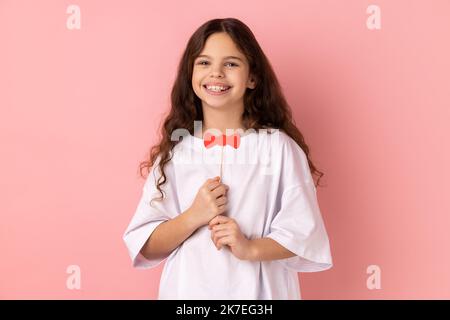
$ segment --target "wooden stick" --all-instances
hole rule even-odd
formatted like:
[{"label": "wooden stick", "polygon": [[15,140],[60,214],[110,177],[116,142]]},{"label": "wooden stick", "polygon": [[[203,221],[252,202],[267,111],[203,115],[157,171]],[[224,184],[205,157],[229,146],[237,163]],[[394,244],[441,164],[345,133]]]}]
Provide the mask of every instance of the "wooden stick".
[{"label": "wooden stick", "polygon": [[220,182],[223,183],[222,178],[223,168],[222,170],[223,164],[223,155],[224,147],[226,146],[222,146],[221,160],[220,169]]}]

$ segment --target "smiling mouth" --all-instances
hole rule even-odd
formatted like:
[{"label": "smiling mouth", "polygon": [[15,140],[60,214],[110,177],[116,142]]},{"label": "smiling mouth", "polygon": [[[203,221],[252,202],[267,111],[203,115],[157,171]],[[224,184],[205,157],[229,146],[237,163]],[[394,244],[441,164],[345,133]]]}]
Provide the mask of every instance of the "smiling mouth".
[{"label": "smiling mouth", "polygon": [[227,87],[227,89],[223,90],[213,90],[207,89],[209,88],[205,85],[202,85],[202,86],[206,91],[207,92],[210,94],[215,95],[220,95],[225,93],[229,91],[233,87]]},{"label": "smiling mouth", "polygon": [[208,92],[213,93],[221,93],[229,91],[232,87],[230,86],[229,85],[226,89],[222,90],[211,90],[207,88],[207,85],[202,85],[204,89]]}]

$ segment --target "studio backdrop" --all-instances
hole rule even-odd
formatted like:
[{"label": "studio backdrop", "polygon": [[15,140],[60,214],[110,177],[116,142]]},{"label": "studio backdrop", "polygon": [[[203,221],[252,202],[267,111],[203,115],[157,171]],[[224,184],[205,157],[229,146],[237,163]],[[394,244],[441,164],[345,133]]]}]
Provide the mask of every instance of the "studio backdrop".
[{"label": "studio backdrop", "polygon": [[330,240],[334,266],[325,272],[299,273],[303,299],[450,299],[450,206],[448,202],[450,114],[450,1],[446,0],[246,1],[209,2],[201,1],[30,1],[0,0],[0,299],[156,299],[162,266],[149,270],[133,269],[122,237],[141,195],[144,180],[138,175],[138,166],[159,138],[157,132],[170,107],[170,93],[181,55],[192,32],[209,19],[235,17],[249,25],[272,64],[297,124],[305,137],[316,165],[324,174],[316,193]]}]

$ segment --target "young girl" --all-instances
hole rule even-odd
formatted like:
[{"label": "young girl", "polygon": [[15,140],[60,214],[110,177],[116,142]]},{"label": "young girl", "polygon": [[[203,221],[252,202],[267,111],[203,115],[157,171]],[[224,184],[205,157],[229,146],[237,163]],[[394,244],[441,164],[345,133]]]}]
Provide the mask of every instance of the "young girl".
[{"label": "young girl", "polygon": [[315,272],[332,268],[329,241],[317,201],[316,188],[311,173],[321,175],[310,160],[308,147],[292,119],[291,112],[271,66],[250,29],[236,18],[209,20],[193,33],[182,57],[171,96],[172,107],[164,123],[161,142],[151,149],[149,160],[141,163],[141,174],[145,168],[148,173],[140,202],[123,237],[135,268],[154,268],[167,259],[162,273],[158,299],[301,299],[297,272]]}]

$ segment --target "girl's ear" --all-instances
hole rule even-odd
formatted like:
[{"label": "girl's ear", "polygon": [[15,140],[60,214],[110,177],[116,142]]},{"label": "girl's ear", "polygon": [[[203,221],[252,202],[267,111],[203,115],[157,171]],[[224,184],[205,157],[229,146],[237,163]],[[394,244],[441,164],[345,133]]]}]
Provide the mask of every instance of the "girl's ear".
[{"label": "girl's ear", "polygon": [[251,76],[250,77],[248,81],[247,86],[247,87],[251,89],[254,89],[256,86],[256,81],[255,77]]}]

